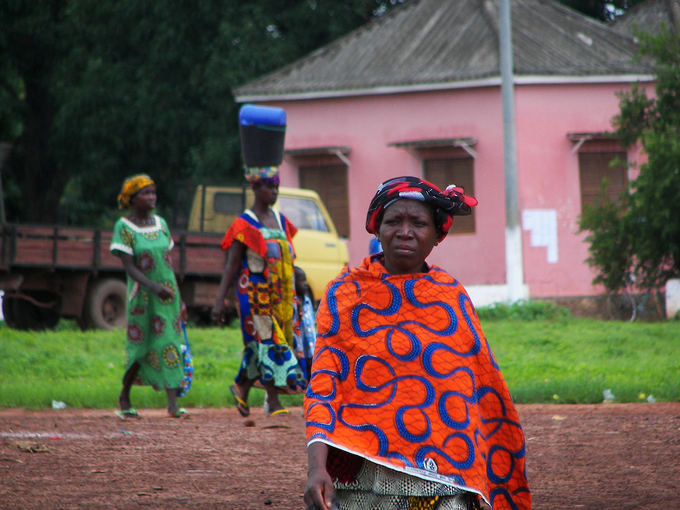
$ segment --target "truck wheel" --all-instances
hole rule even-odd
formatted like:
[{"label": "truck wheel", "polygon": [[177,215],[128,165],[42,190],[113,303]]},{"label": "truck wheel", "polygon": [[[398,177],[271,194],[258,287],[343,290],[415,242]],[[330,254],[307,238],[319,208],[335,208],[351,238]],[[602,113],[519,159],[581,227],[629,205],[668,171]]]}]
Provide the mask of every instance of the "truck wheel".
[{"label": "truck wheel", "polygon": [[107,330],[111,330],[125,327],[127,322],[126,311],[126,297],[127,289],[126,285],[123,281],[112,278],[97,281],[92,288],[87,303],[88,321],[94,328]]}]

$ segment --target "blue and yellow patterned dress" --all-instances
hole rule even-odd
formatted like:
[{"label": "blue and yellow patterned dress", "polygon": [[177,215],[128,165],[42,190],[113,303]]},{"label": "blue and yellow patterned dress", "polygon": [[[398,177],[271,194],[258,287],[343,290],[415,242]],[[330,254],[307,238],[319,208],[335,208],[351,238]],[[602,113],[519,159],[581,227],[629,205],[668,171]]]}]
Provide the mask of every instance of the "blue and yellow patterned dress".
[{"label": "blue and yellow patterned dress", "polygon": [[162,301],[148,288],[139,284],[128,275],[126,353],[127,351],[126,372],[136,361],[140,367],[135,383],[149,385],[159,391],[171,388],[179,388],[184,377],[181,353],[182,335],[180,310],[181,304],[177,284],[171,263],[170,252],[174,244],[165,220],[159,216],[153,214],[154,224],[147,226],[139,226],[124,218],[120,218],[115,224],[110,250],[116,256],[125,253],[133,256],[135,265],[152,281],[159,282],[175,291],[173,297],[166,301]]}]

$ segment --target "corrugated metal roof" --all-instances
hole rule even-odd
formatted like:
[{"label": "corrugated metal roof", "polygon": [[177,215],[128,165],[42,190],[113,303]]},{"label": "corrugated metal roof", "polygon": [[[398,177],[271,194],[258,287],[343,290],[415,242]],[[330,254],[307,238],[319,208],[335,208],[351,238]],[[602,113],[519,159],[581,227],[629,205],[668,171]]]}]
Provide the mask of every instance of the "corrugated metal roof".
[{"label": "corrugated metal roof", "polygon": [[[334,42],[282,68],[235,89],[237,101],[246,101],[304,96],[336,96],[444,88],[498,83],[500,79],[498,36],[498,0],[409,0],[402,5]],[[639,75],[650,71],[644,65],[631,61],[637,47],[633,38],[551,0],[511,0],[514,65],[515,77],[542,77],[549,81],[561,78],[573,79]]]}]

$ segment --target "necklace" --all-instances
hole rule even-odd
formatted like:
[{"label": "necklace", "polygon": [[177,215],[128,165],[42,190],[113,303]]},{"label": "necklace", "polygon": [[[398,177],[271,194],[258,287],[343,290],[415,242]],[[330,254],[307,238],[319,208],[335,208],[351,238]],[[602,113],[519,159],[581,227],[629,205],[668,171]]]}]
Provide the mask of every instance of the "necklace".
[{"label": "necklace", "polygon": [[252,209],[258,221],[264,226],[271,229],[280,229],[276,218],[276,214],[273,210],[269,208],[261,214]]},{"label": "necklace", "polygon": [[155,224],[155,218],[152,216],[148,216],[145,218],[140,218],[133,214],[129,216],[129,219],[138,226],[151,225]]}]

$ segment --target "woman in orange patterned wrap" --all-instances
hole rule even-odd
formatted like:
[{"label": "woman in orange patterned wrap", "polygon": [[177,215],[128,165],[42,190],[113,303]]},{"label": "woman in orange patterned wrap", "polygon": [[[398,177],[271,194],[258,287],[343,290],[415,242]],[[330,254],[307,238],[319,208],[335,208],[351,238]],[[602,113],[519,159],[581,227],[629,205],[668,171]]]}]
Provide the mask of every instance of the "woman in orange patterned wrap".
[{"label": "woman in orange patterned wrap", "polygon": [[488,505],[496,509],[530,509],[531,499],[525,472],[525,442],[519,418],[499,368],[486,341],[473,306],[462,285],[440,268],[424,262],[433,248],[445,238],[455,214],[468,214],[477,201],[453,185],[443,191],[416,177],[400,177],[381,184],[368,210],[366,229],[379,239],[384,252],[366,258],[360,267],[350,269],[330,283],[317,315],[317,339],[311,377],[305,399],[306,432],[308,444],[308,479],[304,499],[311,509],[470,509]]}]

